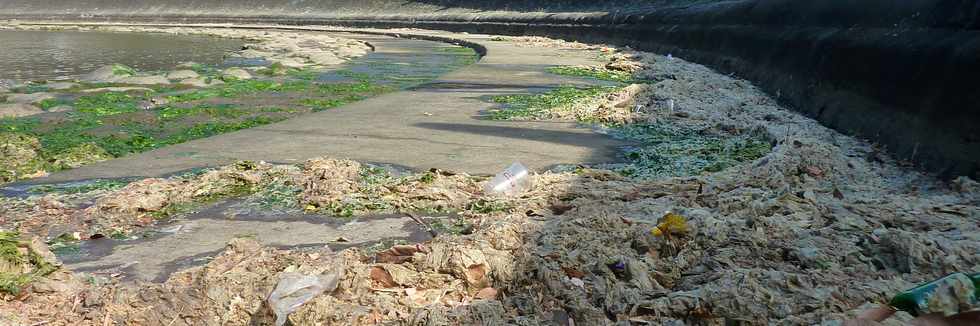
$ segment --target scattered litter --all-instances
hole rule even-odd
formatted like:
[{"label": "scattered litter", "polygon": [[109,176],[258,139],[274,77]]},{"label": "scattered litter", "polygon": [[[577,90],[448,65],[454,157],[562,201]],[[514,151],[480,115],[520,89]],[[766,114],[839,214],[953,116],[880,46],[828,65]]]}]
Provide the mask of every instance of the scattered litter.
[{"label": "scattered litter", "polygon": [[161,229],[160,228],[160,232],[165,233],[177,233],[181,231],[184,227],[184,225],[180,224],[182,225],[177,225]]},{"label": "scattered litter", "polygon": [[332,291],[337,288],[339,282],[343,274],[343,270],[338,269],[329,274],[323,275],[308,275],[292,272],[285,272],[280,275],[278,284],[275,289],[268,298],[268,302],[276,317],[276,325],[280,326],[284,325],[289,314],[295,311],[306,302],[316,297],[325,292]]},{"label": "scattered litter", "polygon": [[485,190],[486,194],[503,195],[509,197],[517,196],[531,188],[531,182],[528,169],[522,163],[515,162],[504,171],[498,174],[486,185]]},{"label": "scattered litter", "polygon": [[658,225],[650,231],[654,236],[669,236],[672,234],[685,234],[688,230],[687,220],[683,216],[668,211],[661,219]]},{"label": "scattered litter", "polygon": [[980,273],[969,275],[961,273],[955,273],[940,279],[921,285],[895,296],[890,302],[891,306],[917,316],[934,313],[938,313],[945,316],[949,316],[979,308],[978,297],[980,293]]}]

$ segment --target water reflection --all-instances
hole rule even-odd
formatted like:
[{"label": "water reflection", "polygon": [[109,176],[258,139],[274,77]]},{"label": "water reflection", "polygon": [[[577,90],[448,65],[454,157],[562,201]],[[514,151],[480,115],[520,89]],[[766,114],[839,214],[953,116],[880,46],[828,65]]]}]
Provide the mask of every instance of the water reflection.
[{"label": "water reflection", "polygon": [[140,70],[158,70],[171,69],[181,62],[190,61],[208,64],[216,64],[221,63],[226,52],[240,49],[243,42],[239,40],[199,36],[140,33],[55,31],[0,31],[0,79],[12,79],[20,81],[50,79],[70,79],[94,70],[107,64],[119,63],[134,67]]}]

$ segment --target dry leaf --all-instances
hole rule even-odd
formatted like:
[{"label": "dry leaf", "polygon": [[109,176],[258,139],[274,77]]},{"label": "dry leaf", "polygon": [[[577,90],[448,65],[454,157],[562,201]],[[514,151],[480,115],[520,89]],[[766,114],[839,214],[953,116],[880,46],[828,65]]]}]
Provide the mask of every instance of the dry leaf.
[{"label": "dry leaf", "polygon": [[837,199],[841,200],[844,199],[844,195],[843,194],[839,189],[835,188],[834,188],[833,192],[833,196]]},{"label": "dry leaf", "polygon": [[486,281],[486,266],[483,264],[476,264],[468,267],[466,273],[466,280],[468,284],[472,286],[476,286],[483,285]]},{"label": "dry leaf", "polygon": [[477,292],[474,296],[475,299],[490,300],[492,300],[496,298],[498,291],[495,289],[491,287],[487,287]]},{"label": "dry leaf", "polygon": [[581,278],[585,276],[586,275],[582,272],[572,268],[562,267],[562,269],[565,273],[565,274],[571,278]]},{"label": "dry leaf", "polygon": [[805,173],[813,177],[817,178],[823,175],[825,173],[820,168],[813,166],[807,166],[803,168],[803,169]]},{"label": "dry leaf", "polygon": [[387,263],[400,264],[407,261],[411,261],[415,253],[420,252],[424,252],[420,246],[412,245],[397,245],[399,246],[394,246],[384,251],[379,252],[376,256],[376,262],[381,263]]},{"label": "dry leaf", "polygon": [[394,287],[397,285],[388,271],[383,268],[378,266],[373,266],[375,267],[371,267],[370,273],[370,277],[376,282],[387,288]]}]

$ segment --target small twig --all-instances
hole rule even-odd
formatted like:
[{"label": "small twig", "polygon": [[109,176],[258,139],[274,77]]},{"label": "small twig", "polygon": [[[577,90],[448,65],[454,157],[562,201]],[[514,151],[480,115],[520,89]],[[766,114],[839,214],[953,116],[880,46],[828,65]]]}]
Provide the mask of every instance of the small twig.
[{"label": "small twig", "polygon": [[411,213],[406,213],[406,215],[412,219],[417,223],[419,224],[434,238],[438,236],[438,233],[429,225],[423,220],[420,218]]},{"label": "small twig", "polygon": [[169,326],[173,325],[180,316],[181,313],[183,312],[184,308],[185,307],[181,306],[176,315],[167,325],[168,326]]}]

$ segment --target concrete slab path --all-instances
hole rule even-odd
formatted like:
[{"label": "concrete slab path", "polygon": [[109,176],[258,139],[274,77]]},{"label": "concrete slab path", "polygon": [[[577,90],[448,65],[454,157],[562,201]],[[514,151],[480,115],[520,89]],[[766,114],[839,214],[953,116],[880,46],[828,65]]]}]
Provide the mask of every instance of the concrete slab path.
[{"label": "concrete slab path", "polygon": [[[418,169],[437,168],[479,174],[493,174],[517,160],[539,172],[557,164],[615,162],[617,150],[623,143],[573,123],[492,121],[479,119],[480,112],[495,106],[486,98],[493,95],[541,91],[564,84],[583,83],[587,81],[550,74],[545,70],[552,66],[596,63],[595,53],[586,51],[522,46],[509,42],[490,41],[490,36],[436,32],[413,33],[464,40],[486,46],[487,54],[480,61],[416,88],[375,97],[336,109],[306,115],[282,122],[184,143],[57,173],[45,178],[35,179],[30,183],[54,183],[99,178],[142,177],[159,176],[195,168],[227,164],[239,160],[257,160],[282,163],[297,163],[313,157],[324,156],[398,165]],[[371,43],[381,52],[412,51],[412,42],[430,42],[378,35],[344,34]]]}]

